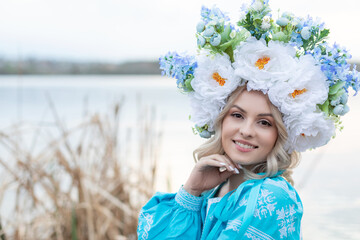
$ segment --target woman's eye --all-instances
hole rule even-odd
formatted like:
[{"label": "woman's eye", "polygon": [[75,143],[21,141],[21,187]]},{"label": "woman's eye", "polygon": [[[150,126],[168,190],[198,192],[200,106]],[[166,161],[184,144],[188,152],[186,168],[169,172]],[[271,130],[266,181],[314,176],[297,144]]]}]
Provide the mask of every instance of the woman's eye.
[{"label": "woman's eye", "polygon": [[265,120],[261,120],[259,123],[262,125],[267,126],[272,126],[271,123]]},{"label": "woman's eye", "polygon": [[230,115],[236,118],[243,118],[243,116],[239,113],[233,113]]}]

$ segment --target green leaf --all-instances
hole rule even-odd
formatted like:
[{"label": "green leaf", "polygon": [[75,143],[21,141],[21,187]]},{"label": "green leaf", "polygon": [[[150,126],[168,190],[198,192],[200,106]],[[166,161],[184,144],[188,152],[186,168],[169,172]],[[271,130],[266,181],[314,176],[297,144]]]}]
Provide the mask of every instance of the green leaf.
[{"label": "green leaf", "polygon": [[346,83],[347,82],[340,81],[342,82],[339,82],[330,87],[329,91],[329,95],[333,95],[337,93],[339,90],[340,89],[344,87]]},{"label": "green leaf", "polygon": [[343,89],[340,89],[334,96],[333,94],[335,100],[336,99],[337,99],[346,92],[345,89],[341,88]]},{"label": "green leaf", "polygon": [[232,40],[230,41],[229,41],[225,43],[220,45],[219,48],[220,50],[224,51],[231,46],[232,46],[232,44],[233,40]]},{"label": "green leaf", "polygon": [[186,79],[185,83],[186,89],[187,87],[188,92],[194,91],[191,85],[191,82],[193,78],[194,77]]},{"label": "green leaf", "polygon": [[325,29],[321,31],[320,34],[320,39],[322,39],[328,36],[330,32],[329,29]]},{"label": "green leaf", "polygon": [[230,24],[228,24],[225,29],[221,34],[221,42],[223,43],[228,41],[229,39],[230,41],[230,37],[229,36],[231,32]]},{"label": "green leaf", "polygon": [[326,100],[322,105],[318,105],[322,112],[324,112],[328,117],[329,115],[329,100]]},{"label": "green leaf", "polygon": [[234,62],[233,49],[231,46],[224,51],[226,53],[227,53],[230,58],[230,61],[233,63]]}]

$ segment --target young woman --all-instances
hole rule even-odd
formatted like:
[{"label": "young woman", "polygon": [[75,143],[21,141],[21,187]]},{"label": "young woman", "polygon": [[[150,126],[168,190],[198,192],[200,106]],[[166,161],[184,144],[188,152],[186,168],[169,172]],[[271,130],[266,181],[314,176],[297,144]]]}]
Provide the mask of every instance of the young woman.
[{"label": "young woman", "polygon": [[[187,181],[177,194],[157,194],[144,207],[140,216],[139,229],[139,239],[246,239],[239,236],[246,236],[250,239],[300,239],[300,224],[302,213],[302,204],[294,188],[280,175],[288,177],[292,181],[290,174],[286,170],[297,163],[296,155],[291,156],[283,150],[287,132],[281,119],[281,113],[271,104],[266,95],[258,91],[249,91],[243,86],[234,91],[217,120],[215,126],[215,136],[207,143],[195,151],[200,159],[195,166]],[[255,180],[245,180],[250,177]]]},{"label": "young woman", "polygon": [[329,32],[323,28],[323,24],[313,22],[311,18],[305,19],[298,18],[287,12],[274,23],[271,18],[268,1],[254,0],[237,25],[244,28],[237,29],[229,23],[227,17],[217,8],[202,8],[202,20],[197,26],[198,45],[200,50],[196,57],[182,56],[171,52],[160,60],[161,67],[168,76],[176,77],[179,88],[189,96],[192,109],[191,120],[195,122],[195,129],[201,137],[211,138],[205,143],[193,152],[197,161],[186,183],[174,194],[157,193],[142,209],[139,216],[138,235],[139,239],[301,239],[300,227],[303,210],[301,200],[293,187],[292,170],[298,163],[298,152],[324,145],[334,136],[335,126],[341,116],[348,112],[347,102],[348,90],[350,85],[356,92],[359,88],[359,74],[354,70],[349,73],[348,54],[337,45],[331,47],[323,40]]}]

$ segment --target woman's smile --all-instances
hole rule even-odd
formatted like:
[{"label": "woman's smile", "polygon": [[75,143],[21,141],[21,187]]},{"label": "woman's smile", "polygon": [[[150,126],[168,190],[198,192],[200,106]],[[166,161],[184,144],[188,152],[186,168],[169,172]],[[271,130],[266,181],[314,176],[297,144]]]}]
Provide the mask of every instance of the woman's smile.
[{"label": "woman's smile", "polygon": [[242,152],[249,152],[259,147],[257,146],[249,143],[249,142],[242,140],[233,140],[233,141],[235,144],[237,149]]}]

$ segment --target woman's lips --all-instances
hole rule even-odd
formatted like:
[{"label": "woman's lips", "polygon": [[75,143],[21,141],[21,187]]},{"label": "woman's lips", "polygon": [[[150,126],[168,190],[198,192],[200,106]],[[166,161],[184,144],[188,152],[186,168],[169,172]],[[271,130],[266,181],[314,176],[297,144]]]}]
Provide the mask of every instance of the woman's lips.
[{"label": "woman's lips", "polygon": [[233,140],[234,143],[237,149],[242,152],[248,152],[252,151],[257,148],[259,147],[257,146],[256,146],[246,141],[242,140]]}]

